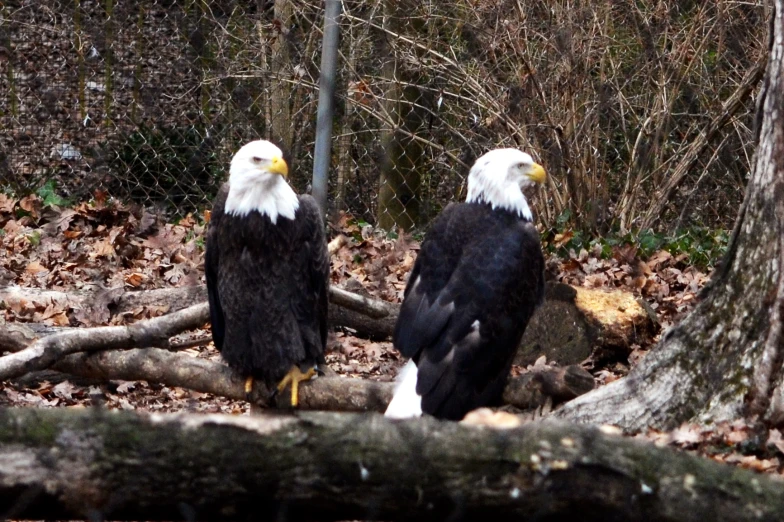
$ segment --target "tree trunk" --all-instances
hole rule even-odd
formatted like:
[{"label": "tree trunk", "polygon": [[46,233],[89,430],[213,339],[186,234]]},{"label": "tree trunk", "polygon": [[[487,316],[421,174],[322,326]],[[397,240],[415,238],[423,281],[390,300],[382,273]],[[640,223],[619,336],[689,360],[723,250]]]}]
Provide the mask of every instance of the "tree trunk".
[{"label": "tree trunk", "polygon": [[742,417],[763,419],[773,426],[784,426],[784,390],[782,366],[784,349],[784,176],[784,1],[776,0],[772,23],[769,60],[757,107],[758,146],[746,194],[726,256],[703,293],[704,299],[686,319],[666,333],[661,343],[625,378],[574,400],[557,413],[560,417],[586,422],[616,424],[627,430],[639,430],[649,426],[670,429],[685,421],[714,422]]},{"label": "tree trunk", "polygon": [[[383,68],[383,75],[387,86],[385,90],[385,111],[391,127],[385,131],[382,137],[384,156],[381,166],[381,173],[378,199],[377,222],[380,227],[387,230],[398,228],[409,230],[419,224],[420,210],[420,192],[421,178],[424,168],[425,152],[423,144],[412,138],[426,129],[428,98],[427,92],[418,86],[422,79],[414,75],[399,56],[394,43],[387,42],[387,61]],[[389,31],[396,34],[405,34],[422,30],[423,23],[409,16],[416,5],[410,1],[386,0],[384,4],[385,15],[384,25]],[[393,38],[387,34],[384,38]]]},{"label": "tree trunk", "polygon": [[271,44],[271,68],[279,75],[269,83],[270,96],[269,101],[268,120],[267,124],[271,132],[271,139],[283,149],[284,153],[290,153],[293,140],[293,130],[291,110],[293,87],[287,80],[293,77],[291,73],[293,66],[288,38],[294,16],[294,8],[291,0],[274,0],[274,17],[273,24],[276,35]]},{"label": "tree trunk", "polygon": [[784,486],[778,481],[744,470],[606,433],[603,429],[553,422],[521,424],[516,416],[474,417],[473,422],[453,423],[426,418],[395,423],[376,414],[301,413],[295,416],[147,415],[99,410],[58,410],[0,409],[0,511],[5,518],[143,520],[474,520],[483,519],[570,520],[720,521],[776,520],[784,510]]}]

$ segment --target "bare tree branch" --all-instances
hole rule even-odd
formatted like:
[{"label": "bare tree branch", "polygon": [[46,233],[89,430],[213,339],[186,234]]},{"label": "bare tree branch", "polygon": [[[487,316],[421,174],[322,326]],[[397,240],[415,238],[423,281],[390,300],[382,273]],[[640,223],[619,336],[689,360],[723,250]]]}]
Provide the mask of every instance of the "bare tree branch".
[{"label": "bare tree branch", "polygon": [[[664,213],[664,210],[670,202],[671,196],[693,169],[701,155],[707,148],[716,134],[728,123],[743,105],[763,77],[767,62],[767,54],[764,54],[756,65],[749,70],[741,83],[723,105],[720,114],[710,121],[696,139],[690,143],[684,155],[667,178],[662,188],[657,193],[643,217],[640,226],[640,230],[648,230],[657,222]],[[628,222],[622,225],[628,230]]]},{"label": "bare tree branch", "polygon": [[330,300],[330,304],[337,305],[362,314],[372,318],[377,319],[393,315],[396,317],[399,309],[399,305],[367,297],[347,291],[335,286],[331,286],[329,294]]},{"label": "bare tree branch", "polygon": [[41,338],[25,349],[0,358],[0,380],[5,380],[19,376],[29,372],[47,368],[60,359],[67,355],[79,352],[153,346],[168,346],[170,337],[178,333],[204,325],[208,320],[208,305],[203,303],[173,313],[125,326],[109,326],[86,329],[70,329]]},{"label": "bare tree branch", "polygon": [[[98,289],[86,292],[67,292],[51,291],[10,285],[0,289],[0,302],[4,302],[11,307],[22,307],[24,303],[52,304],[67,309],[96,308],[102,306],[110,308],[113,313],[117,314],[139,309],[144,306],[168,306],[172,312],[189,306],[207,302],[207,293],[205,285],[137,291],[127,291],[123,288],[109,289]],[[349,310],[374,319],[389,317],[396,318],[399,305],[349,292],[332,284],[329,289],[330,307],[343,307]],[[352,326],[339,323],[332,323],[341,326]]]}]

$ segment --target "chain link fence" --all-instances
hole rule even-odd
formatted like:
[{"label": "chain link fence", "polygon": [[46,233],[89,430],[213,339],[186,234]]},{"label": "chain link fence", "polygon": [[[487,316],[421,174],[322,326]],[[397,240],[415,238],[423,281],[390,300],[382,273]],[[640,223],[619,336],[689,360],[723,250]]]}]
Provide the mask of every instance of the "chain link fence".
[{"label": "chain link fence", "polygon": [[[545,225],[576,222],[595,230],[630,229],[643,223],[730,225],[740,202],[753,148],[754,71],[763,66],[769,13],[765,2],[564,2],[503,0],[489,1],[345,0],[341,20],[341,42],[329,185],[330,208],[387,229],[423,227],[450,201],[463,199],[465,177],[472,160],[491,147],[510,146],[525,149],[546,166],[551,181],[537,196],[536,209]],[[25,194],[49,183],[66,198],[88,199],[101,190],[119,198],[182,213],[207,206],[226,176],[231,155],[243,142],[264,137],[281,145],[293,167],[292,182],[300,193],[308,190],[312,168],[323,19],[323,2],[304,0],[206,0],[117,2],[113,0],[5,1],[0,9],[0,173],[3,189]],[[666,200],[663,210],[647,221],[657,202]]]}]

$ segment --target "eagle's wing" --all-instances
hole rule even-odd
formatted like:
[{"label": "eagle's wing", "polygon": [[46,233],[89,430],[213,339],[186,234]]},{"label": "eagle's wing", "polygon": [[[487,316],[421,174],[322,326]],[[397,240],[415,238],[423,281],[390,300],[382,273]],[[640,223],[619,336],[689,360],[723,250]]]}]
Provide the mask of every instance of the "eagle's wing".
[{"label": "eagle's wing", "polygon": [[219,245],[217,238],[228,192],[228,184],[223,184],[216,198],[211,215],[207,233],[205,257],[205,272],[209,303],[211,327],[213,339],[216,349],[222,350],[225,336],[225,322],[218,289],[218,272],[220,260]]},{"label": "eagle's wing", "polygon": [[298,289],[298,304],[295,308],[295,313],[306,347],[307,355],[319,361],[323,361],[323,353],[326,346],[327,336],[328,294],[330,263],[323,221],[320,209],[315,199],[308,195],[303,195],[298,197],[300,202],[297,219],[299,223],[301,243],[296,254],[299,260],[298,266],[302,267],[303,273],[299,284],[303,287]]},{"label": "eagle's wing", "polygon": [[450,204],[432,223],[413,268],[409,276],[393,337],[394,345],[404,356],[415,359],[424,347],[430,346],[441,333],[451,317],[454,309],[452,303],[434,301],[449,281],[459,261],[459,246],[449,241],[447,237],[453,221],[458,220],[458,205]]}]

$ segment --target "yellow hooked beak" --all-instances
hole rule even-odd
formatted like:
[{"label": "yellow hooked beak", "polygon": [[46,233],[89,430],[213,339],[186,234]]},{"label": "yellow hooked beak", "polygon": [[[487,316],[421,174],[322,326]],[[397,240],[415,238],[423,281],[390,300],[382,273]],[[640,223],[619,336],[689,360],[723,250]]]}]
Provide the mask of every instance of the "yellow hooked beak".
[{"label": "yellow hooked beak", "polygon": [[278,156],[271,157],[271,163],[267,170],[272,173],[278,174],[284,177],[288,177],[288,166],[286,162],[282,158]]},{"label": "yellow hooked beak", "polygon": [[531,172],[528,174],[528,178],[533,181],[540,184],[546,180],[546,172],[544,168],[540,165],[535,162],[532,166]]}]

